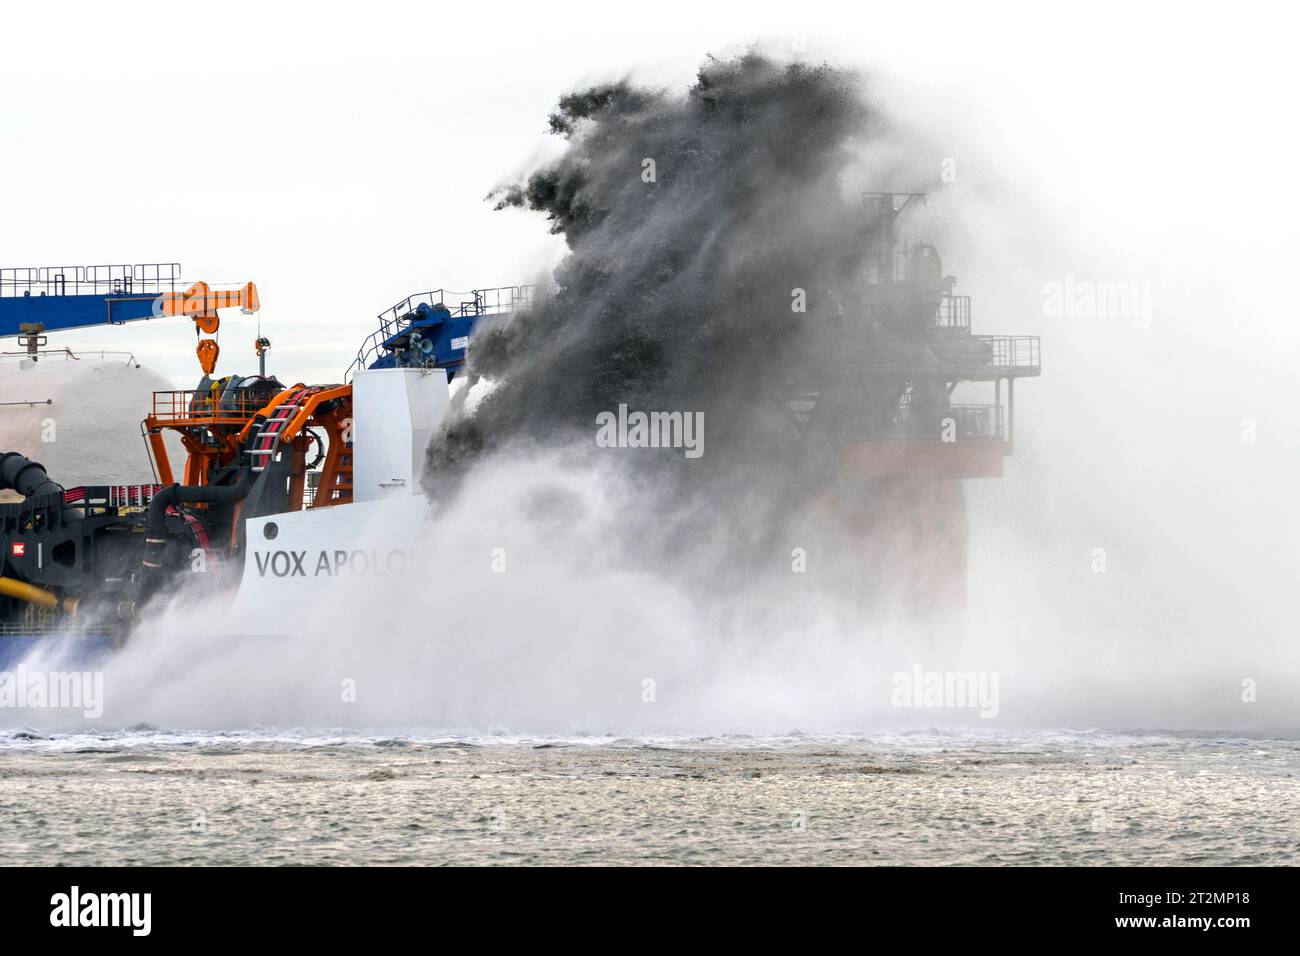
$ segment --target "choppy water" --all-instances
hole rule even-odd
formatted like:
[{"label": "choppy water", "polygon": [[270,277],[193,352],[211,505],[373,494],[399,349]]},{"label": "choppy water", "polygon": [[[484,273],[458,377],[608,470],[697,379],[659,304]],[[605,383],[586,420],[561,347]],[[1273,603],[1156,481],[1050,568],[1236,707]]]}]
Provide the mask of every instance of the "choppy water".
[{"label": "choppy water", "polygon": [[1119,734],[1098,732],[1044,732],[1000,735],[927,732],[863,737],[671,738],[372,737],[299,731],[191,735],[141,730],[116,734],[63,736],[7,731],[0,735],[0,858],[10,864],[783,864],[1294,864],[1300,861],[1300,735]]}]

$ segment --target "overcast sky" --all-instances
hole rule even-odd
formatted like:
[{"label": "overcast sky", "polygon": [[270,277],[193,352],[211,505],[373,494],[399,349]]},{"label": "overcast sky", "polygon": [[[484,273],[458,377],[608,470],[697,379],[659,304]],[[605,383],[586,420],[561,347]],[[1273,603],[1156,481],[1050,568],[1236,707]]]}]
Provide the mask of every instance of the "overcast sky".
[{"label": "overcast sky", "polygon": [[[1092,3],[1045,13],[1038,4],[946,4],[745,3],[729,14],[708,3],[314,4],[287,9],[270,3],[9,5],[4,12],[0,81],[0,263],[7,266],[179,260],[188,279],[259,283],[262,331],[273,339],[272,368],[286,379],[337,381],[380,311],[412,292],[438,287],[465,289],[524,281],[558,255],[542,221],[521,212],[493,213],[483,195],[554,145],[545,134],[545,117],[559,95],[586,82],[625,74],[684,89],[700,59],[760,40],[776,50],[858,64],[877,73],[896,106],[952,124],[955,154],[963,137],[978,135],[1041,195],[1049,215],[1073,215],[1079,233],[1158,257],[1165,267],[1173,249],[1181,274],[1285,270],[1294,241],[1281,209],[1296,197],[1291,36],[1244,3],[1230,17],[1179,4],[1162,9]],[[128,349],[183,385],[197,376],[191,329],[174,320],[60,335],[54,344]],[[235,315],[224,325],[222,370],[251,370],[255,321]],[[1257,334],[1296,336],[1279,303]],[[1278,273],[1242,290],[1259,294],[1284,278]]]}]

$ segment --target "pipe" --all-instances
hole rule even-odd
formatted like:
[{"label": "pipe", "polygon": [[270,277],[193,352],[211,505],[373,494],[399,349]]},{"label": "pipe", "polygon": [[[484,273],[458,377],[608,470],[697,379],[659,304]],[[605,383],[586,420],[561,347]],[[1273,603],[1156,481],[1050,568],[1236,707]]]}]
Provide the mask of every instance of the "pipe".
[{"label": "pipe", "polygon": [[7,577],[0,577],[0,594],[48,608],[60,610],[70,615],[75,615],[80,600],[74,597],[61,597],[43,588]]},{"label": "pipe", "polygon": [[234,504],[246,497],[260,474],[249,469],[243,472],[233,485],[189,485],[171,484],[154,495],[149,504],[145,527],[145,541],[139,591],[136,606],[141,606],[156,588],[162,567],[162,553],[167,545],[166,528],[166,512],[169,507],[195,503],[218,504]]},{"label": "pipe", "polygon": [[65,489],[50,479],[43,466],[29,459],[17,452],[0,453],[0,490],[13,490],[27,498],[48,493],[62,493]]}]

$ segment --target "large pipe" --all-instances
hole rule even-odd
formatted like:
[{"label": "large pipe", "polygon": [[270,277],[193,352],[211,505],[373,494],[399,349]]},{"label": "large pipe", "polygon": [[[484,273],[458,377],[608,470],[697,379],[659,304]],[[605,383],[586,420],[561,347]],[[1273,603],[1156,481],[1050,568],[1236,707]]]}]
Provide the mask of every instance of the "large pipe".
[{"label": "large pipe", "polygon": [[0,594],[45,607],[62,611],[70,615],[75,615],[80,599],[73,597],[61,597],[43,588],[8,577],[0,577]]},{"label": "large pipe", "polygon": [[161,559],[168,540],[166,536],[166,512],[169,507],[196,503],[219,504],[234,504],[246,497],[260,474],[249,469],[243,472],[235,483],[228,485],[188,485],[172,484],[162,489],[151,499],[146,517],[144,550],[137,607],[156,589],[162,566]]},{"label": "large pipe", "polygon": [[49,493],[62,493],[65,489],[50,479],[43,466],[16,452],[0,453],[0,491],[12,489],[26,498]]}]

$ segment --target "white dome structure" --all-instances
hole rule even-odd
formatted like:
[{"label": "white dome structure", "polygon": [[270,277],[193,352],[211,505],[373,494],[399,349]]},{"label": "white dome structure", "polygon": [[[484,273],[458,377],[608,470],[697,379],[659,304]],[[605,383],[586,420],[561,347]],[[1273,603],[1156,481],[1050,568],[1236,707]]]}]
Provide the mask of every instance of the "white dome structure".
[{"label": "white dome structure", "polygon": [[[44,354],[37,360],[13,355],[0,357],[0,452],[17,451],[43,465],[51,478],[66,488],[85,485],[149,483],[156,481],[147,446],[141,435],[141,422],[153,409],[153,392],[174,389],[162,375],[122,358]],[[184,455],[178,438],[169,434],[166,440],[173,465],[179,467]]]}]

